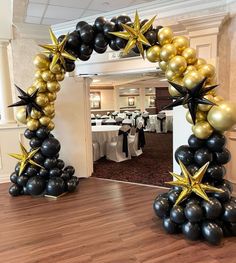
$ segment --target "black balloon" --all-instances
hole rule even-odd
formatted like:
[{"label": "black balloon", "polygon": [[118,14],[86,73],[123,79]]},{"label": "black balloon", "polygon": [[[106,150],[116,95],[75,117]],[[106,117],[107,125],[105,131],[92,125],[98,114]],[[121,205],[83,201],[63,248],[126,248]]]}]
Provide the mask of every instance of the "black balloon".
[{"label": "black balloon", "polygon": [[111,21],[112,22],[116,24],[117,22],[117,16],[116,16],[112,18]]},{"label": "black balloon", "polygon": [[206,148],[201,148],[197,150],[194,155],[194,159],[196,163],[200,166],[202,166],[208,162],[211,162],[213,159],[212,153]]},{"label": "black balloon", "polygon": [[19,175],[20,167],[20,163],[17,163],[15,167],[15,172],[18,176]]},{"label": "black balloon", "polygon": [[101,16],[102,17],[98,17],[95,21],[94,26],[95,27],[97,32],[103,32],[103,28],[107,21],[105,17]]},{"label": "black balloon", "polygon": [[109,43],[109,47],[113,50],[116,51],[120,50],[118,46],[117,48],[116,41],[116,39],[111,39]]},{"label": "black balloon", "polygon": [[200,224],[195,223],[187,222],[186,223],[182,225],[182,231],[185,237],[190,240],[198,240],[201,236],[201,229],[199,225]]},{"label": "black balloon", "polygon": [[213,134],[208,138],[206,142],[207,146],[212,152],[216,152],[221,151],[224,146],[226,142],[226,139],[224,135],[219,133],[215,133]]},{"label": "black balloon", "polygon": [[117,41],[115,42],[117,47],[120,49],[124,49],[127,43],[127,40],[117,37],[116,38],[115,40]]},{"label": "black balloon", "polygon": [[84,21],[79,21],[76,26],[76,31],[80,33],[80,30],[86,25],[88,25],[88,23]]},{"label": "black balloon", "polygon": [[204,177],[205,181],[206,179],[215,180],[222,180],[225,174],[225,168],[223,166],[212,164],[210,164],[208,168]]},{"label": "black balloon", "polygon": [[74,62],[66,61],[65,64],[65,70],[66,72],[70,72],[74,71],[75,67],[75,63]]},{"label": "black balloon", "polygon": [[158,217],[162,218],[169,215],[170,209],[170,205],[168,199],[163,197],[157,196],[158,197],[154,200],[153,207],[153,208],[155,212]]},{"label": "black balloon", "polygon": [[35,137],[31,139],[29,145],[30,143],[30,146],[34,149],[40,147],[42,142],[41,139],[37,138],[39,137]]},{"label": "black balloon", "polygon": [[47,178],[49,176],[49,172],[45,169],[41,168],[39,171],[39,176],[41,176],[45,178]]},{"label": "black balloon", "polygon": [[122,24],[126,24],[131,21],[130,17],[126,15],[121,15],[117,17],[116,21],[117,29],[118,31],[122,31],[123,29]]},{"label": "black balloon", "polygon": [[166,232],[170,234],[174,234],[179,232],[180,228],[179,229],[179,225],[174,222],[169,218],[167,217],[168,218],[164,218],[163,221],[163,226]]},{"label": "black balloon", "polygon": [[86,25],[84,25],[80,30],[80,36],[83,42],[86,43],[91,43],[93,41],[94,37],[94,31],[92,26],[88,24]]},{"label": "black balloon", "polygon": [[186,206],[191,204],[195,204],[200,205],[200,201],[198,197],[196,196],[191,196],[185,200]]},{"label": "black balloon", "polygon": [[222,165],[228,163],[230,161],[231,157],[231,155],[228,149],[224,148],[223,149],[223,150],[219,152],[215,152],[214,155],[214,161],[218,164]]},{"label": "black balloon", "polygon": [[66,171],[70,174],[71,177],[75,172],[75,170],[73,166],[67,166],[63,169]]},{"label": "black balloon", "polygon": [[22,176],[18,176],[17,180],[17,184],[21,186],[25,186],[29,178],[29,177],[25,175],[20,175]]},{"label": "black balloon", "polygon": [[78,57],[80,60],[85,61],[89,60],[90,59],[90,55],[86,56],[88,55],[79,54]]},{"label": "black balloon", "polygon": [[33,139],[31,138],[35,137],[35,132],[28,129],[26,129],[24,133],[24,136],[28,139]]},{"label": "black balloon", "polygon": [[171,189],[168,193],[168,197],[169,201],[173,203],[174,204],[178,198],[180,193],[180,191],[173,189]]},{"label": "black balloon", "polygon": [[73,179],[76,183],[77,186],[79,183],[79,178],[75,176],[72,176],[71,179]]},{"label": "black balloon", "polygon": [[68,48],[72,50],[74,50],[78,49],[79,46],[81,42],[80,39],[78,32],[74,31],[75,32],[70,33],[68,37],[68,39],[66,45],[66,49]]},{"label": "black balloon", "polygon": [[83,43],[80,47],[80,53],[81,55],[90,56],[92,54],[93,50],[91,47],[91,46],[84,44]]},{"label": "black balloon", "polygon": [[16,184],[14,184],[10,186],[9,190],[9,194],[13,196],[19,196],[21,194],[22,188],[22,187]]},{"label": "black balloon", "polygon": [[233,189],[233,187],[230,181],[224,179],[221,184],[221,186],[228,188],[231,193],[232,193]]},{"label": "black balloon", "polygon": [[45,189],[45,185],[46,185],[44,178],[40,176],[36,176],[29,178],[29,179],[26,186],[27,190],[27,192],[31,195],[39,195],[43,193]]},{"label": "black balloon", "polygon": [[98,53],[101,54],[106,52],[107,48],[107,45],[105,48],[101,48],[96,46],[94,46],[94,50]]},{"label": "black balloon", "polygon": [[49,171],[49,176],[52,177],[57,177],[61,176],[62,172],[62,170],[57,167],[53,168]]},{"label": "black balloon", "polygon": [[159,30],[164,27],[162,26],[158,26],[153,30],[155,30],[158,35]]},{"label": "black balloon", "polygon": [[47,128],[43,127],[41,127],[36,131],[36,135],[39,139],[43,139],[47,138],[50,132]]},{"label": "black balloon", "polygon": [[186,217],[190,222],[195,223],[196,223],[202,220],[203,218],[203,212],[201,207],[197,204],[191,203],[193,204],[189,204],[185,207],[184,212]]},{"label": "black balloon", "polygon": [[41,152],[42,151],[38,151],[34,156],[33,159],[35,162],[41,165],[43,165],[43,164],[45,160],[45,158]]},{"label": "black balloon", "polygon": [[230,202],[225,204],[224,203],[224,207],[223,220],[224,220],[231,223],[236,223],[236,203],[234,202]]},{"label": "black balloon", "polygon": [[59,43],[61,43],[65,37],[65,35],[60,35],[57,40],[58,40]]},{"label": "black balloon", "polygon": [[192,134],[189,138],[188,141],[189,146],[194,150],[196,150],[200,148],[204,147],[205,143],[205,140],[200,139],[196,137],[196,136]]},{"label": "black balloon", "polygon": [[38,172],[38,169],[36,167],[32,166],[28,166],[25,172],[28,177],[36,176]]},{"label": "black balloon", "polygon": [[183,146],[178,147],[176,151],[175,152],[175,158],[176,162],[180,163],[179,162],[179,160],[185,165],[187,166],[193,163],[193,154],[190,147],[186,145],[181,145]]},{"label": "black balloon", "polygon": [[63,170],[61,177],[64,181],[67,181],[71,179],[71,177],[69,173],[70,172],[64,171]]},{"label": "black balloon", "polygon": [[199,170],[199,166],[195,165],[196,164],[192,164],[188,166],[187,167],[188,172],[189,171],[191,175],[193,175]]},{"label": "black balloon", "polygon": [[103,30],[105,37],[110,38],[108,39],[113,39],[116,37],[113,35],[109,33],[111,32],[115,32],[116,30],[116,26],[114,22],[109,22],[107,21],[103,28]]},{"label": "black balloon", "polygon": [[183,224],[186,220],[186,218],[184,214],[184,210],[183,207],[182,207],[178,205],[174,206],[173,206],[170,212],[170,219],[174,222],[178,224]]},{"label": "black balloon", "polygon": [[154,30],[150,30],[146,32],[145,35],[146,39],[147,39],[151,46],[155,45],[157,41],[157,35],[155,31]]},{"label": "black balloon", "polygon": [[222,192],[216,192],[212,193],[212,196],[217,199],[221,202],[226,202],[230,200],[231,193],[230,192],[228,188],[226,187],[216,187],[222,190],[224,191]]},{"label": "black balloon", "polygon": [[64,161],[60,159],[58,159],[57,162],[57,166],[59,169],[63,169],[65,165]]},{"label": "black balloon", "polygon": [[44,166],[46,169],[50,169],[54,168],[57,164],[57,160],[54,156],[53,158],[49,158],[45,159]]},{"label": "black balloon", "polygon": [[14,171],[10,176],[10,181],[13,183],[17,183],[17,180],[18,176]]},{"label": "black balloon", "polygon": [[25,186],[24,185],[22,190],[24,195],[29,195],[28,190],[27,192],[27,187]]},{"label": "black balloon", "polygon": [[102,33],[98,33],[95,37],[94,41],[94,45],[99,48],[105,48],[107,46],[108,42],[104,35]]},{"label": "black balloon", "polygon": [[61,145],[60,147],[60,143],[57,139],[53,138],[49,138],[45,140],[44,140],[41,147],[41,151],[43,154],[44,155],[48,157],[53,157],[60,151]]},{"label": "black balloon", "polygon": [[205,215],[206,219],[210,219],[211,220],[216,219],[221,215],[222,211],[222,206],[220,202],[215,198],[210,197],[210,202],[204,200],[202,203],[202,207],[204,212],[204,217]]},{"label": "black balloon", "polygon": [[57,196],[61,195],[64,192],[65,188],[65,184],[63,179],[59,177],[52,177],[54,178],[50,178],[47,184],[46,189],[48,195]]},{"label": "black balloon", "polygon": [[202,225],[202,233],[205,239],[210,243],[214,245],[219,245],[223,237],[223,232],[221,227],[217,224],[213,222],[204,222]]},{"label": "black balloon", "polygon": [[68,192],[74,192],[76,189],[77,185],[75,180],[73,179],[69,179],[71,180],[67,181],[67,188]]}]

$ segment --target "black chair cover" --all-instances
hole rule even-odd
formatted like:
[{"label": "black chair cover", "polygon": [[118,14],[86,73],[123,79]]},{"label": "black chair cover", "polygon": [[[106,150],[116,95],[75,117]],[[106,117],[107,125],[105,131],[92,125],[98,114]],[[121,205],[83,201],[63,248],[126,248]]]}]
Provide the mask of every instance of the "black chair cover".
[{"label": "black chair cover", "polygon": [[112,118],[114,119],[118,116],[117,112],[116,114],[112,113]]},{"label": "black chair cover", "polygon": [[129,130],[125,132],[126,131],[119,130],[118,136],[119,135],[123,135],[123,140],[122,153],[123,151],[126,155],[127,158],[128,156],[128,137],[130,130]]},{"label": "black chair cover", "polygon": [[96,122],[91,122],[91,126],[96,126]]},{"label": "black chair cover", "polygon": [[131,119],[132,113],[126,113],[126,116],[129,118],[127,119]]},{"label": "black chair cover", "polygon": [[138,151],[139,149],[144,147],[146,143],[145,138],[145,134],[143,128],[143,127],[139,129],[137,127],[136,131],[138,134]]},{"label": "black chair cover", "polygon": [[144,121],[144,128],[146,128],[148,119],[149,119],[149,116],[142,116],[142,117]]},{"label": "black chair cover", "polygon": [[164,131],[163,128],[163,124],[166,119],[166,115],[164,113],[162,114],[157,114],[157,120],[161,121],[160,122],[160,131],[163,132]]},{"label": "black chair cover", "polygon": [[137,114],[134,118],[134,127],[137,127],[137,118],[140,117],[141,114]]}]

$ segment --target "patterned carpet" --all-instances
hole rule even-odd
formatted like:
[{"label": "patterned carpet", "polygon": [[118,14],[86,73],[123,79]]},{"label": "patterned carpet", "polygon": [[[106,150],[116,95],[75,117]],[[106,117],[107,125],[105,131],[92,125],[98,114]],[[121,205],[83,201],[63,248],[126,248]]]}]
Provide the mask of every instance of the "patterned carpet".
[{"label": "patterned carpet", "polygon": [[111,161],[109,161],[104,158],[101,159],[94,164],[94,172],[93,176],[96,177],[116,180],[132,182],[146,184],[164,186],[164,182],[172,179],[170,175],[169,176],[169,171],[172,171],[172,133],[163,134],[151,133],[145,133],[146,143],[144,150],[144,152],[141,156],[132,158],[132,159],[127,161],[118,163]]}]

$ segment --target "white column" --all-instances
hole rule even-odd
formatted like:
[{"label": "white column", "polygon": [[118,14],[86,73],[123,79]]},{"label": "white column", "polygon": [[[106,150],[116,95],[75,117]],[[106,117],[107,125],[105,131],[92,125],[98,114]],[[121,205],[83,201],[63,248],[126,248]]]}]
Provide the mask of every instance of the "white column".
[{"label": "white column", "polygon": [[140,108],[141,112],[144,112],[145,110],[145,88],[144,87],[140,87],[139,89],[140,101]]},{"label": "white column", "polygon": [[7,41],[0,41],[0,92],[0,111],[1,117],[0,122],[1,124],[5,124],[15,122],[14,118],[13,109],[8,107],[11,103],[12,105],[12,99],[11,84],[9,68],[8,53],[8,46],[9,42]]},{"label": "white column", "polygon": [[90,108],[89,100],[90,82],[91,82],[89,78],[66,77],[60,86],[62,86],[61,90],[58,94],[57,101],[56,100],[55,132],[56,138],[60,140],[61,145],[60,158],[64,160],[67,165],[71,165],[75,167],[76,173],[75,175],[79,177],[90,177],[93,171],[92,146],[92,135],[91,131]]}]

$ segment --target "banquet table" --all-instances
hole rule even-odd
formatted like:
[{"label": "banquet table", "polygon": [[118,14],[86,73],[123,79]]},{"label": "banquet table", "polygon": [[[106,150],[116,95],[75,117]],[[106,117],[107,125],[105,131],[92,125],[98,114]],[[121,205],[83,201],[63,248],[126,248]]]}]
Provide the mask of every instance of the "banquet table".
[{"label": "banquet table", "polygon": [[[166,117],[167,127],[167,131],[173,131],[173,115],[172,111],[165,111]],[[153,114],[155,115],[149,115],[150,120],[151,130],[155,131],[155,128],[157,124],[157,114]]]},{"label": "banquet table", "polygon": [[97,142],[99,144],[100,150],[100,157],[102,157],[106,155],[106,143],[112,141],[112,139],[118,136],[118,132],[121,127],[122,126],[112,125],[103,125],[99,126],[92,126],[92,138],[93,142]]}]

